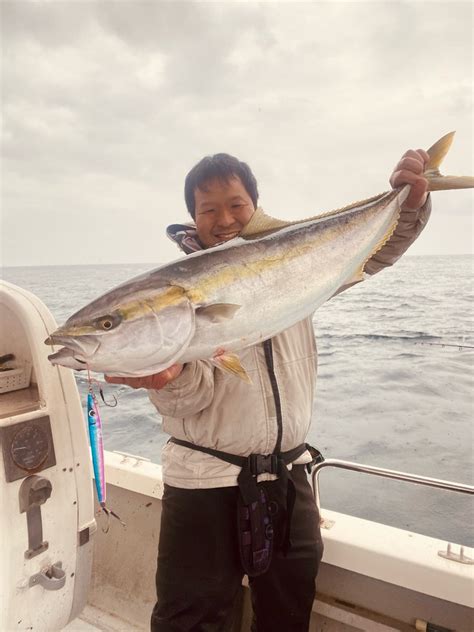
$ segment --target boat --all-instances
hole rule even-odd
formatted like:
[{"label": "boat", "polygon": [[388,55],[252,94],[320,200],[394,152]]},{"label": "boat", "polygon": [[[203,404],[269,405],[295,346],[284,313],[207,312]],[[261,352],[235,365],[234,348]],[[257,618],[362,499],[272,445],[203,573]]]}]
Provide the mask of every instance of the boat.
[{"label": "boat", "polygon": [[[9,371],[0,371],[0,534],[0,631],[73,632],[148,630],[151,611],[155,601],[154,581],[163,487],[161,466],[137,455],[121,452],[105,452],[108,503],[127,525],[111,519],[108,525],[94,498],[93,475],[83,410],[72,370],[50,365],[44,340],[57,328],[52,314],[36,296],[17,286],[2,281],[0,288],[0,356],[13,355],[15,359]],[[309,631],[381,632],[418,630],[467,632],[474,629],[474,550],[467,547],[322,508],[322,530],[325,547]],[[474,494],[474,487],[330,458],[312,470],[313,491],[319,502],[320,474],[325,468],[334,467],[440,488],[455,493]],[[245,577],[235,606],[233,632],[250,631],[251,613],[248,584]]]}]

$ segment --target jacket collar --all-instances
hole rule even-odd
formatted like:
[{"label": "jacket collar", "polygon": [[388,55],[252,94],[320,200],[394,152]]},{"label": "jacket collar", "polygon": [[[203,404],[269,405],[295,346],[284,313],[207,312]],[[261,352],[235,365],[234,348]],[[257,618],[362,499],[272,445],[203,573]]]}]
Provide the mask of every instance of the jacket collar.
[{"label": "jacket collar", "polygon": [[179,248],[186,254],[190,254],[204,249],[198,238],[196,228],[194,224],[188,223],[190,224],[173,224],[167,227],[166,233],[169,238],[178,245]]},{"label": "jacket collar", "polygon": [[[196,227],[194,223],[181,223],[167,226],[166,235],[186,254],[190,254],[205,249],[197,235]],[[241,235],[248,238],[252,235],[259,236],[297,222],[286,222],[266,215],[261,207],[258,207],[248,223],[242,231]]]}]

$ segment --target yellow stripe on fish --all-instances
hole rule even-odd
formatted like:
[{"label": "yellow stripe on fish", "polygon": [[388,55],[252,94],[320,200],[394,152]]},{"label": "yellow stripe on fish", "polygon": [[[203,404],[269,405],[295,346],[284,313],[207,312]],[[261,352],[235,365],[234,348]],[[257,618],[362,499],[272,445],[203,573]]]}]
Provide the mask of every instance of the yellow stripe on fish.
[{"label": "yellow stripe on fish", "polygon": [[149,298],[143,299],[136,299],[128,303],[123,304],[117,309],[117,313],[126,321],[134,320],[143,316],[150,312],[158,312],[169,307],[178,305],[181,302],[186,300],[186,292],[182,287],[176,286],[170,286],[169,288]]},{"label": "yellow stripe on fish", "polygon": [[[337,222],[330,230],[326,225],[326,230],[320,233],[315,233],[307,238],[305,242],[299,242],[291,247],[282,248],[280,257],[269,256],[253,261],[244,261],[236,265],[221,266],[221,269],[204,277],[196,287],[186,291],[186,295],[193,304],[197,306],[206,302],[211,298],[212,293],[239,280],[259,276],[268,271],[285,265],[290,261],[303,256],[309,251],[335,239],[339,233],[344,233],[346,229],[343,222]],[[393,233],[398,222],[399,213],[379,241],[362,266],[360,273],[361,274],[366,263],[387,241]],[[379,205],[375,205],[370,209],[375,215],[380,208],[386,206],[387,201],[385,197]],[[389,200],[394,198],[401,192],[393,191],[388,194]],[[336,221],[340,216],[340,212],[333,212]]]}]

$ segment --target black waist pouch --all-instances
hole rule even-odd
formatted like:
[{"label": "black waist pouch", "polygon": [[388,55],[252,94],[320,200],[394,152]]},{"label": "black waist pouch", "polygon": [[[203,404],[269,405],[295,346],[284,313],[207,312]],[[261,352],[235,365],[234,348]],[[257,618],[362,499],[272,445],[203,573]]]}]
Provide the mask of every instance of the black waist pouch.
[{"label": "black waist pouch", "polygon": [[258,487],[257,500],[246,505],[240,493],[238,499],[238,529],[240,556],[243,569],[248,576],[257,576],[267,572],[271,562],[274,542],[274,531],[272,523],[272,517],[266,492],[262,487]]},{"label": "black waist pouch", "polygon": [[291,546],[290,535],[291,520],[295,498],[295,488],[287,466],[301,456],[308,449],[313,460],[306,465],[309,473],[312,466],[324,460],[320,452],[307,444],[301,444],[291,450],[267,455],[251,454],[247,457],[232,454],[211,448],[196,445],[181,439],[170,437],[170,442],[211,455],[241,468],[237,479],[240,492],[238,499],[238,529],[240,556],[244,571],[250,576],[256,576],[265,573],[270,566],[274,544],[274,531],[272,523],[272,507],[277,508],[274,502],[269,503],[265,490],[256,481],[257,476],[264,473],[277,475],[285,489],[286,505],[285,527],[282,540],[282,551],[286,555]]}]

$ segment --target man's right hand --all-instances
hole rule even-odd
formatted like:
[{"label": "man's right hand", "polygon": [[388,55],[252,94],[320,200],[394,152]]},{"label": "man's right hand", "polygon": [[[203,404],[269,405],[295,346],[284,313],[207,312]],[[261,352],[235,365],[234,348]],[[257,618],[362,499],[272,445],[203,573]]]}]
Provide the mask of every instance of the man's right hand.
[{"label": "man's right hand", "polygon": [[106,382],[116,384],[123,384],[135,389],[143,388],[151,390],[158,390],[166,386],[170,382],[177,378],[182,372],[184,365],[182,364],[175,364],[166,369],[156,374],[140,377],[113,377],[104,375]]}]

